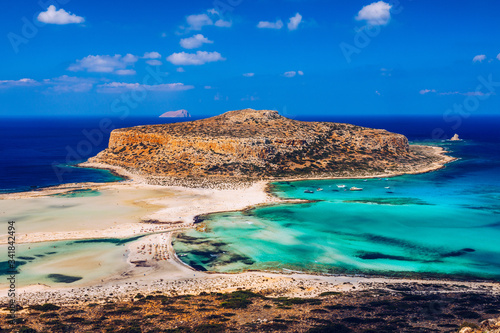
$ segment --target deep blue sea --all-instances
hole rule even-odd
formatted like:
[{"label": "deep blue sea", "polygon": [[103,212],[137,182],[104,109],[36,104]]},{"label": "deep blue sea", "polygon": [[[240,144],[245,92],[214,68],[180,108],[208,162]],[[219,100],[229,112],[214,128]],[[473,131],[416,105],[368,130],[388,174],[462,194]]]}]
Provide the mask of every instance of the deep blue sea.
[{"label": "deep blue sea", "polygon": [[[191,229],[174,239],[174,247],[185,262],[201,270],[232,272],[250,269],[293,270],[333,273],[360,273],[394,275],[446,276],[500,280],[500,161],[500,117],[481,117],[473,115],[459,123],[448,123],[437,117],[319,117],[299,120],[346,122],[368,127],[381,128],[406,135],[413,142],[443,146],[459,160],[450,164],[444,169],[426,174],[401,176],[387,179],[345,180],[327,180],[274,183],[274,194],[286,198],[300,198],[319,200],[315,203],[261,207],[249,211],[212,214],[204,223],[204,231]],[[35,188],[74,182],[110,182],[121,179],[106,171],[77,168],[72,166],[96,154],[107,146],[109,133],[99,129],[101,119],[4,119],[0,120],[0,192],[26,191]],[[113,127],[124,127],[147,124],[164,123],[166,119],[152,118],[130,118],[125,121],[112,120]],[[365,188],[362,192],[344,191],[338,188],[339,184]],[[457,132],[464,141],[450,142],[442,140],[450,137]],[[303,193],[310,189],[315,193]]]},{"label": "deep blue sea", "polygon": [[[0,193],[26,191],[36,188],[76,182],[110,182],[122,179],[105,170],[96,170],[73,167],[72,165],[85,161],[107,147],[109,136],[109,127],[119,128],[139,125],[164,123],[168,120],[157,118],[129,118],[125,120],[104,118],[91,118],[21,119],[0,119]],[[110,126],[105,123],[106,119],[110,121]]]}]

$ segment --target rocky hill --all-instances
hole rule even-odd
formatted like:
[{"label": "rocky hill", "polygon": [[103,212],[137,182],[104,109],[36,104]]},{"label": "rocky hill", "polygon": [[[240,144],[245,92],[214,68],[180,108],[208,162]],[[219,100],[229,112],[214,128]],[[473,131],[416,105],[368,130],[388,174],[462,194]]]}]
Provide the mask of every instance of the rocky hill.
[{"label": "rocky hill", "polygon": [[405,136],[378,129],[371,129],[348,124],[324,122],[306,122],[289,119],[279,115],[277,111],[245,109],[227,112],[221,115],[206,119],[172,124],[167,124],[118,129],[112,132],[108,148],[88,161],[92,163],[102,163],[123,168],[146,177],[153,183],[167,183],[211,181],[252,180],[260,179],[347,176],[366,176],[376,174],[413,172],[439,162],[443,157],[430,147],[410,146]]}]

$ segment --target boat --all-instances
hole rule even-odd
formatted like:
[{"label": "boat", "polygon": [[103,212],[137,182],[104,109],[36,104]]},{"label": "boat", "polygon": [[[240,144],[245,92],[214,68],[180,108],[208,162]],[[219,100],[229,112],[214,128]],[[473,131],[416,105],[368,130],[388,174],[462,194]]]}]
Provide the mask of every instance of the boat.
[{"label": "boat", "polygon": [[384,188],[386,189],[390,189],[390,187],[388,186],[386,187]]},{"label": "boat", "polygon": [[347,186],[345,185],[337,185],[338,188],[344,188]]},{"label": "boat", "polygon": [[362,191],[363,189],[364,188],[352,187],[351,186],[350,191]]},{"label": "boat", "polygon": [[321,188],[317,188],[317,191],[323,191],[323,189]]},{"label": "boat", "polygon": [[314,193],[314,191],[309,190],[305,190],[304,193]]}]

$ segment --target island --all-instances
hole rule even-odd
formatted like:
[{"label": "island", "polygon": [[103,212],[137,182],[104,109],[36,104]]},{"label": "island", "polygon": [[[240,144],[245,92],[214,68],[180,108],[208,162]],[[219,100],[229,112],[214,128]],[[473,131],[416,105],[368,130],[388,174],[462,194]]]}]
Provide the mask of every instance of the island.
[{"label": "island", "polygon": [[186,110],[185,109],[181,109],[181,110],[174,111],[170,111],[166,112],[159,116],[161,118],[189,118],[191,117],[190,113]]},{"label": "island", "polygon": [[410,145],[405,136],[380,129],[372,129],[343,123],[298,121],[281,116],[277,111],[245,109],[225,113],[211,118],[186,122],[117,129],[112,132],[108,148],[89,160],[84,166],[119,167],[143,178],[148,184],[198,186],[205,184],[235,184],[252,183],[259,180],[349,177],[374,177],[380,175],[389,175],[419,173],[438,169],[454,158],[446,156],[441,148],[428,146]]}]

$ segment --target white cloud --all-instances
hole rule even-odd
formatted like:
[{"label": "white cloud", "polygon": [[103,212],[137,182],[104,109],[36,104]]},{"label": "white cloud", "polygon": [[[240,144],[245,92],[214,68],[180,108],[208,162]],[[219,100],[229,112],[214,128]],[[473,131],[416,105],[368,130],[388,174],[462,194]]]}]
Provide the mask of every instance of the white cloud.
[{"label": "white cloud", "polygon": [[485,60],[486,59],[486,55],[482,54],[484,55],[477,55],[473,58],[473,62],[481,62]]},{"label": "white cloud", "polygon": [[22,78],[24,79],[16,80],[0,80],[0,88],[23,87],[27,87],[40,85],[40,83],[35,80],[28,78]]},{"label": "white cloud", "polygon": [[95,72],[104,73],[111,73],[119,70],[123,70],[137,62],[138,57],[131,54],[124,55],[126,56],[116,55],[112,56],[106,55],[90,55],[82,59],[76,61],[76,63],[69,66],[68,70],[76,72],[79,71]]},{"label": "white cloud", "polygon": [[197,31],[202,30],[203,27],[208,26],[213,26],[225,28],[228,28],[232,26],[232,22],[222,19],[220,13],[215,9],[210,9],[206,11],[206,13],[190,15],[186,17],[187,27],[181,26],[181,30],[188,31],[193,31],[193,30]]},{"label": "white cloud", "polygon": [[90,78],[84,78],[72,77],[65,75],[59,77],[51,79],[45,79],[44,84],[49,86],[48,91],[59,93],[78,92],[87,92],[91,90],[94,86],[95,80]]},{"label": "white cloud", "polygon": [[488,96],[493,94],[495,93],[487,92],[489,93],[484,93],[480,91],[462,92],[457,91],[453,91],[451,92],[443,92],[438,94],[441,95],[454,95],[473,96]]},{"label": "white cloud", "polygon": [[298,71],[297,74],[301,76],[304,75],[303,71]]},{"label": "white cloud", "polygon": [[180,45],[184,48],[188,49],[192,49],[200,47],[204,44],[212,44],[213,42],[214,41],[209,40],[201,34],[197,34],[191,37],[187,38],[185,38],[180,40]]},{"label": "white cloud", "polygon": [[191,85],[185,85],[182,83],[173,83],[167,84],[149,85],[134,83],[112,82],[104,84],[98,86],[97,92],[102,93],[121,93],[129,91],[140,90],[144,90],[158,92],[169,92],[182,91],[189,90],[195,87]]},{"label": "white cloud", "polygon": [[115,74],[120,75],[135,75],[136,73],[136,71],[132,69],[120,69],[122,70],[117,70],[116,69]]},{"label": "white cloud", "polygon": [[382,25],[386,25],[389,21],[391,17],[390,10],[393,6],[383,1],[379,1],[363,7],[358,13],[358,15],[354,18],[359,21],[365,20],[369,25],[373,26]]},{"label": "white cloud", "polygon": [[296,30],[301,22],[302,22],[302,16],[298,13],[296,13],[296,15],[290,18],[287,26],[290,31]]},{"label": "white cloud", "polygon": [[185,69],[181,67],[180,67],[175,70],[180,73],[186,72],[185,71]]},{"label": "white cloud", "polygon": [[244,73],[243,76],[248,77],[252,77],[256,74],[254,73]]},{"label": "white cloud", "polygon": [[209,90],[212,89],[212,86],[204,86],[204,90],[205,89]]},{"label": "white cloud", "polygon": [[290,71],[286,72],[282,75],[288,78],[291,78],[296,76],[297,72],[293,71]]},{"label": "white cloud", "polygon": [[141,58],[148,59],[157,59],[161,58],[161,54],[157,52],[153,51],[154,52],[145,52],[143,57]]},{"label": "white cloud", "polygon": [[168,61],[175,65],[202,65],[209,62],[223,61],[227,59],[223,58],[219,52],[215,52],[197,51],[197,53],[185,53],[187,52],[174,53],[167,57],[167,62]]},{"label": "white cloud", "polygon": [[494,93],[488,92],[489,93],[484,93],[478,90],[474,91],[464,92],[457,91],[439,92],[434,89],[424,89],[419,92],[419,93],[423,95],[430,93],[435,93],[439,95],[446,96],[453,95],[474,96],[487,96],[494,95]]},{"label": "white cloud", "polygon": [[232,22],[230,21],[226,21],[222,19],[220,19],[216,21],[214,25],[218,27],[224,27],[228,28],[232,26]]},{"label": "white cloud", "polygon": [[158,60],[147,60],[146,63],[152,66],[158,66],[162,65],[162,62]]},{"label": "white cloud", "polygon": [[186,19],[187,22],[190,30],[200,30],[205,26],[209,26],[214,24],[211,18],[206,14],[199,14],[197,15],[189,15]]},{"label": "white cloud", "polygon": [[41,13],[37,16],[38,21],[49,24],[59,24],[57,25],[74,24],[82,23],[86,20],[84,18],[71,13],[67,12],[63,9],[56,10],[56,8],[54,5],[50,5],[46,11]]},{"label": "white cloud", "polygon": [[280,20],[275,21],[277,22],[260,21],[257,26],[258,28],[273,29],[281,29],[284,25],[282,21]]},{"label": "white cloud", "polygon": [[496,58],[499,60],[500,60],[500,53],[499,53]]},{"label": "white cloud", "polygon": [[62,93],[67,92],[86,92],[90,91],[93,87],[95,80],[91,78],[84,78],[72,77],[65,75],[59,77],[50,79],[45,79],[40,82],[33,79],[26,78],[18,80],[0,80],[0,89],[4,88],[23,87],[34,87],[36,86],[47,87],[47,91]]}]

